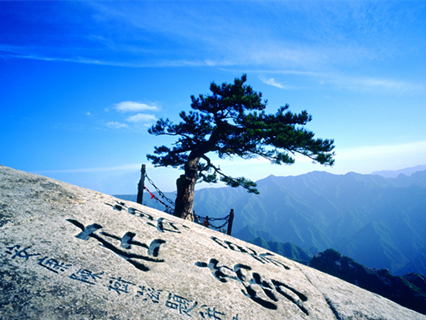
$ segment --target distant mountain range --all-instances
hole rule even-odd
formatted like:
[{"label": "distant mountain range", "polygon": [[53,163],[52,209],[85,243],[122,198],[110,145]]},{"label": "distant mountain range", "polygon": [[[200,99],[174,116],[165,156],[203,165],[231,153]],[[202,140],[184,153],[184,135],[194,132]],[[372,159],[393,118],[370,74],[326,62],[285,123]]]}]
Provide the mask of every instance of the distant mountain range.
[{"label": "distant mountain range", "polygon": [[409,176],[410,176],[414,173],[420,171],[425,171],[426,169],[426,165],[419,165],[421,166],[417,166],[403,169],[399,170],[387,170],[379,171],[375,171],[370,175],[378,175],[382,176],[386,178],[395,178],[399,176],[397,175],[403,174]]},{"label": "distant mountain range", "polygon": [[[313,172],[299,176],[283,177],[270,176],[257,182],[260,195],[253,195],[240,188],[207,188],[196,191],[194,209],[200,216],[219,217],[227,216],[231,208],[235,210],[235,217],[232,236],[275,250],[293,250],[300,261],[308,261],[312,255],[330,248],[334,249],[364,265],[380,269],[389,269],[391,273],[400,275],[413,272],[426,274],[426,170],[420,171],[426,165],[412,169],[407,169],[396,172],[376,172],[370,175],[351,173],[343,175],[335,175],[324,172]],[[145,193],[144,204],[164,211],[163,206],[150,199]],[[135,202],[135,195],[117,197]],[[168,197],[174,200],[175,194],[167,193]],[[297,251],[293,245],[300,247]]]}]

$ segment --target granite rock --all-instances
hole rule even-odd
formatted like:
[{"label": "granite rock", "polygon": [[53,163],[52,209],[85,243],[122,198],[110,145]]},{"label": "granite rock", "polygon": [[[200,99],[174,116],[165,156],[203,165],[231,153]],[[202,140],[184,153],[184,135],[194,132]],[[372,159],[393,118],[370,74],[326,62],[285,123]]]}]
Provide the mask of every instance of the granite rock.
[{"label": "granite rock", "polygon": [[168,319],[262,320],[275,319],[345,320],[354,319],[377,320],[426,319],[424,315],[412,311],[377,295],[261,248],[196,224],[141,205],[51,179],[0,166],[0,319]]}]

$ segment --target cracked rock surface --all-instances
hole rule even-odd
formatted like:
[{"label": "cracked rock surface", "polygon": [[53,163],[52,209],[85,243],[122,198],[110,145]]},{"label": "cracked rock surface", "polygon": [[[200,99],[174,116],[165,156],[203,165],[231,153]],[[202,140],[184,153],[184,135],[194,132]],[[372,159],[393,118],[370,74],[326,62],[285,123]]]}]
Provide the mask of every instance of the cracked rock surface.
[{"label": "cracked rock surface", "polygon": [[0,319],[189,319],[249,320],[290,319],[375,320],[426,319],[424,315],[410,310],[377,295],[251,244],[141,205],[51,179],[0,166]]}]

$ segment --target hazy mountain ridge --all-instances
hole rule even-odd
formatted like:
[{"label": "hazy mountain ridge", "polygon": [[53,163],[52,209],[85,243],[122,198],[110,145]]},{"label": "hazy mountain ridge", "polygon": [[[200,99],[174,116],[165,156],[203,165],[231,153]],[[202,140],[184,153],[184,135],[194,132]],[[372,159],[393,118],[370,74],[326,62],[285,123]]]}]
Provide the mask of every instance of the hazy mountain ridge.
[{"label": "hazy mountain ridge", "polygon": [[293,260],[303,264],[308,265],[312,257],[312,256],[303,249],[295,245],[288,242],[284,243],[275,241],[267,241],[261,237],[259,237],[249,242],[276,253]]},{"label": "hazy mountain ridge", "polygon": [[[228,214],[231,208],[236,211],[232,235],[249,242],[260,236],[266,241],[289,242],[303,248],[312,254],[331,248],[335,249],[361,263],[376,268],[387,268],[394,274],[403,274],[411,272],[426,274],[426,197],[426,171],[416,172],[409,176],[401,174],[395,178],[387,178],[377,175],[364,175],[353,173],[338,175],[318,171],[298,176],[284,177],[270,176],[257,182],[260,195],[249,194],[241,188],[214,188],[202,189],[196,192],[194,209],[201,216],[222,217]],[[149,198],[143,202],[157,208],[164,209],[160,204],[156,204]],[[174,200],[174,195],[170,192],[169,197]]]},{"label": "hazy mountain ridge", "polygon": [[391,275],[387,269],[379,269],[369,268],[362,265],[332,249],[329,249],[324,252],[316,254],[309,263],[309,266],[321,271],[337,277],[348,282],[387,298],[401,305],[421,313],[426,314],[426,278],[418,274],[408,274],[402,277],[395,276]]},{"label": "hazy mountain ridge", "polygon": [[414,173],[420,171],[425,171],[426,169],[426,165],[420,165],[418,166],[412,167],[399,170],[389,170],[375,171],[370,174],[373,175],[378,175],[382,176],[386,178],[395,178],[399,176],[401,174],[405,175],[410,176]]}]

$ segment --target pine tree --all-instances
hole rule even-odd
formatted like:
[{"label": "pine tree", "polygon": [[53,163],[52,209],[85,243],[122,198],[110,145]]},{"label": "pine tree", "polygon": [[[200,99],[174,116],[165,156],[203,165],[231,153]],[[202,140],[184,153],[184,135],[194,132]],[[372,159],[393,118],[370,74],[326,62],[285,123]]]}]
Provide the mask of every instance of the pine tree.
[{"label": "pine tree", "polygon": [[219,167],[214,165],[207,154],[214,153],[222,159],[228,157],[236,156],[246,159],[261,157],[268,159],[272,164],[294,164],[294,155],[298,153],[308,157],[318,163],[331,166],[334,162],[334,141],[327,139],[315,139],[313,133],[303,128],[312,118],[306,111],[296,114],[288,111],[289,106],[280,107],[275,114],[265,114],[267,101],[262,99],[262,94],[254,91],[251,86],[245,84],[248,76],[244,75],[240,78],[236,78],[233,84],[224,83],[220,86],[213,82],[210,86],[211,95],[191,96],[191,106],[192,110],[187,113],[183,111],[178,114],[182,120],[179,124],[174,124],[168,119],[161,119],[147,131],[151,134],[158,135],[176,136],[177,140],[171,148],[165,146],[155,147],[154,155],[147,155],[148,159],[156,166],[171,167],[183,169],[185,173],[177,179],[177,195],[174,215],[185,219],[192,220],[195,185],[197,181],[203,181],[214,184],[219,179],[229,186],[234,187],[242,186],[252,193],[259,193],[254,182],[243,177],[232,177],[222,172]]}]

